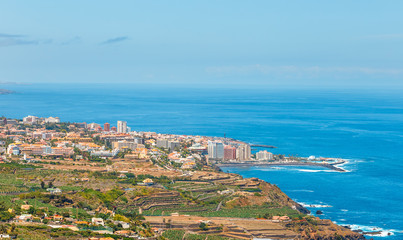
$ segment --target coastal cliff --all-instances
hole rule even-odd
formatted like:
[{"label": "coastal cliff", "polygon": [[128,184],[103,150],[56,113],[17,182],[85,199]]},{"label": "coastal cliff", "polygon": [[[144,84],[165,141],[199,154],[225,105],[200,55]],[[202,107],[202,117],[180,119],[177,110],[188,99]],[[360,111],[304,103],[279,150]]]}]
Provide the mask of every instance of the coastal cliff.
[{"label": "coastal cliff", "polygon": [[[265,213],[265,209],[287,208],[296,210],[302,215],[298,216],[294,216],[292,221],[281,221],[275,224],[283,226],[283,233],[288,230],[295,234],[293,239],[310,240],[337,240],[341,239],[350,240],[362,240],[366,239],[362,234],[354,232],[350,229],[338,225],[329,220],[307,215],[310,211],[290,198],[277,186],[256,178],[243,178],[237,174],[230,174],[218,173],[217,176],[209,176],[217,178],[222,177],[222,175],[226,175],[230,177],[232,183],[250,189],[255,188],[261,190],[253,194],[243,191],[236,192],[236,197],[224,203],[224,207],[228,209],[247,209],[251,207],[262,206],[262,214],[257,219],[268,219],[268,222],[275,217],[270,211]],[[263,233],[254,230],[244,226],[244,230],[249,231],[253,236],[262,237],[271,237],[274,239],[288,239],[284,236],[280,236],[281,234],[274,231],[265,230],[266,226],[262,225],[260,231],[266,231],[264,235],[258,235]],[[291,235],[287,235],[289,238]]]},{"label": "coastal cliff", "polygon": [[[316,217],[310,218],[302,218],[298,221],[286,222],[281,223],[286,229],[291,230],[299,234],[295,239],[306,240],[338,240],[342,239],[349,240],[364,240],[366,239],[362,234],[354,232],[347,228],[338,225],[329,220]],[[255,195],[246,197],[243,197],[236,200],[238,207],[250,205],[261,204],[269,202],[275,203],[283,206],[287,206],[295,209],[304,214],[309,214],[310,211],[290,198],[277,186],[256,178],[245,179],[246,181],[259,182],[259,188],[262,190],[261,195],[268,195],[264,198]]]},{"label": "coastal cliff", "polygon": [[366,238],[361,234],[354,232],[349,229],[335,224],[329,220],[324,220],[317,218],[313,219],[305,222],[305,221],[289,223],[285,224],[286,228],[295,231],[301,234],[295,239],[302,240],[365,240]]},{"label": "coastal cliff", "polygon": [[259,179],[255,178],[243,179],[247,181],[249,186],[256,184],[261,191],[259,194],[248,195],[244,194],[239,197],[232,200],[231,204],[242,207],[253,205],[261,205],[268,204],[272,206],[285,206],[298,211],[303,214],[309,214],[310,211],[298,203],[294,201],[290,198],[283,192],[282,192],[280,188],[276,186]]}]

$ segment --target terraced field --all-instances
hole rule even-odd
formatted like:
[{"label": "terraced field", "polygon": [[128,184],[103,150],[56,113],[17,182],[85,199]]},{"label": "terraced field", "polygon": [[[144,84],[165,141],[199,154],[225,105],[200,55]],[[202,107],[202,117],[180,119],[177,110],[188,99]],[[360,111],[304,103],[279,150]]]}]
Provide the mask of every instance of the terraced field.
[{"label": "terraced field", "polygon": [[[294,239],[297,235],[295,232],[288,230],[283,226],[279,224],[273,223],[267,220],[232,218],[207,218],[192,216],[193,217],[180,216],[178,217],[167,217],[162,219],[158,217],[146,217],[146,220],[154,227],[166,229],[168,230],[162,235],[170,239],[183,239],[185,231],[189,234],[185,236],[185,239],[189,239],[190,233],[198,234],[197,239],[250,239],[257,238],[284,239]],[[207,228],[203,229],[200,228],[200,222],[206,222]],[[200,236],[204,236],[204,238],[200,238]],[[176,237],[183,237],[181,238],[174,238]]]}]

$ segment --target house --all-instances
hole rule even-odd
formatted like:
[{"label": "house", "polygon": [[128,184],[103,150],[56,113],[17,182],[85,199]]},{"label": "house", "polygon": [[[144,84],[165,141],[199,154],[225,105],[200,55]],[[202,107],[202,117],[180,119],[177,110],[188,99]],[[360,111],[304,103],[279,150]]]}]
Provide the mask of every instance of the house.
[{"label": "house", "polygon": [[153,180],[149,178],[148,178],[144,180],[143,183],[144,185],[149,186],[154,184]]},{"label": "house", "polygon": [[[109,230],[95,230],[92,232],[96,233],[101,234],[113,234],[113,232]],[[98,240],[115,240],[112,238],[106,237],[108,238],[101,238]]]},{"label": "house", "polygon": [[46,191],[50,192],[52,194],[57,194],[62,192],[61,189],[57,188],[47,188]]},{"label": "house", "polygon": [[16,216],[17,221],[20,222],[25,222],[32,221],[33,216],[30,214],[21,214],[20,216]]},{"label": "house", "polygon": [[186,162],[182,165],[182,169],[192,169],[196,167],[196,163],[194,162],[188,161],[190,162]]},{"label": "house", "polygon": [[234,193],[234,190],[230,189],[226,189],[228,190],[218,191],[216,192],[220,194],[223,195],[230,194]]},{"label": "house", "polygon": [[25,210],[25,211],[29,210],[32,206],[33,205],[21,205],[21,210]]},{"label": "house", "polygon": [[130,228],[130,224],[126,222],[122,221],[114,221],[115,226],[116,225],[120,224],[121,225],[123,229],[127,229]]},{"label": "house", "polygon": [[97,226],[101,225],[104,226],[104,220],[101,218],[94,218],[96,217],[92,218],[92,224]]},{"label": "house", "polygon": [[154,227],[150,229],[152,230],[152,231],[156,233],[162,233],[163,231],[163,229]]},{"label": "house", "polygon": [[56,222],[60,222],[63,221],[63,216],[59,215],[57,215],[57,214],[53,216],[53,220]]}]

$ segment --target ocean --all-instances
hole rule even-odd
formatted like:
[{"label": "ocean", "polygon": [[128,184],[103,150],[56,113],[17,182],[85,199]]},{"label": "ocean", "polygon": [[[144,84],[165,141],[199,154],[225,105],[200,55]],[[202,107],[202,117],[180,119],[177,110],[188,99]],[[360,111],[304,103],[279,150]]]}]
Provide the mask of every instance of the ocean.
[{"label": "ocean", "polygon": [[272,153],[299,156],[335,157],[349,159],[349,163],[341,166],[349,172],[341,173],[318,167],[268,167],[226,168],[222,170],[241,174],[245,177],[257,177],[277,185],[294,200],[308,207],[315,216],[317,210],[323,211],[322,218],[327,218],[339,224],[367,230],[378,230],[382,232],[374,239],[403,240],[403,96],[398,91],[279,89],[242,87],[196,87],[173,85],[97,84],[35,84],[31,85],[5,85],[0,87],[16,91],[16,94],[0,95],[0,115],[19,119],[28,115],[60,117],[62,121],[96,123],[108,122],[115,126],[117,120],[125,120],[132,129],[138,131],[215,136],[225,136],[256,144],[275,145],[277,149],[271,149]]}]

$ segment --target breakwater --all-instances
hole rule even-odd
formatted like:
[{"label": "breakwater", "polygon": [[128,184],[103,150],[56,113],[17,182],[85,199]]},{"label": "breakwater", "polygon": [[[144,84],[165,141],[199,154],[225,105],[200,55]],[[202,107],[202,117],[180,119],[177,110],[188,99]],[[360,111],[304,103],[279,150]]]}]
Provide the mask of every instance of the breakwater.
[{"label": "breakwater", "polygon": [[346,170],[342,168],[335,166],[338,164],[342,164],[346,162],[342,162],[335,164],[322,163],[304,162],[273,162],[261,163],[245,162],[243,163],[224,163],[216,164],[216,166],[221,167],[253,167],[260,166],[265,167],[270,166],[268,167],[279,166],[316,166],[323,167],[339,172],[346,172]]}]

